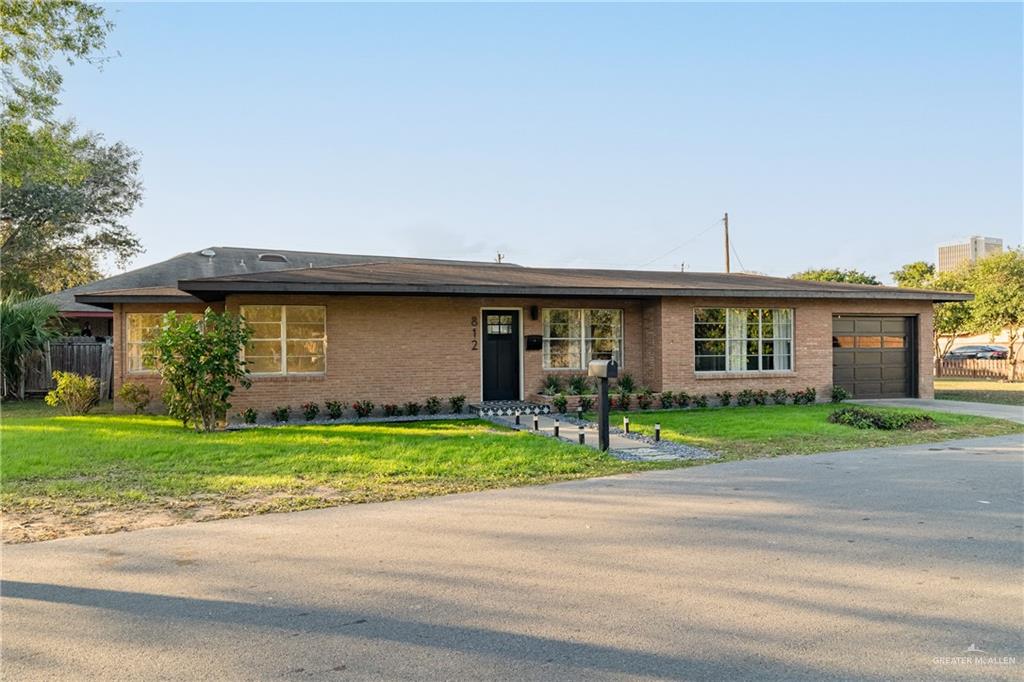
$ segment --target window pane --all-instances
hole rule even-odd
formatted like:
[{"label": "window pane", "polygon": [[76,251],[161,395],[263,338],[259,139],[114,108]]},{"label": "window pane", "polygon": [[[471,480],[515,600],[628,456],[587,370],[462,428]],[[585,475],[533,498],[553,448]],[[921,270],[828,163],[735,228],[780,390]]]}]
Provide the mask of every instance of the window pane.
[{"label": "window pane", "polygon": [[759,357],[756,355],[747,355],[746,366],[747,371],[755,371],[759,370]]},{"label": "window pane", "polygon": [[241,316],[249,323],[258,322],[281,322],[282,306],[276,305],[271,306],[267,305],[254,305],[252,306],[242,306],[240,309]]},{"label": "window pane", "polygon": [[621,361],[619,345],[617,340],[613,339],[596,339],[587,341],[586,350],[586,357],[587,361],[594,359],[615,359],[617,362]]},{"label": "window pane", "polygon": [[759,352],[759,342],[756,340],[747,340],[746,343],[746,353],[749,355],[757,356]]},{"label": "window pane", "polygon": [[905,341],[904,337],[898,336],[884,336],[883,339],[883,344],[885,348],[905,348]]},{"label": "window pane", "polygon": [[545,324],[544,337],[549,338],[579,338],[581,329],[580,311],[564,309],[546,309],[544,313],[545,317]]},{"label": "window pane", "polygon": [[857,339],[857,348],[881,348],[881,338],[873,336],[859,336]]},{"label": "window pane", "polygon": [[620,311],[616,310],[590,310],[586,312],[587,322],[587,336],[593,338],[616,338],[620,336],[621,332],[621,318]]},{"label": "window pane", "polygon": [[711,323],[724,324],[726,317],[725,309],[720,308],[710,309],[707,308],[695,310],[695,323]]},{"label": "window pane", "polygon": [[289,323],[323,323],[325,320],[325,308],[322,306],[295,306],[291,305],[286,307],[287,319]]},{"label": "window pane", "polygon": [[249,371],[255,373],[281,373],[281,366],[280,357],[260,356],[252,356],[247,353],[245,357],[246,366]]},{"label": "window pane", "polygon": [[725,339],[726,335],[726,326],[724,322],[713,324],[695,324],[695,338],[710,339]]},{"label": "window pane", "polygon": [[726,367],[728,371],[743,371],[746,366],[746,340],[729,340],[727,343],[727,350]]},{"label": "window pane", "polygon": [[246,344],[245,351],[246,356],[252,355],[257,356],[271,356],[273,355],[280,356],[281,345],[279,340],[251,340]]},{"label": "window pane", "polygon": [[696,371],[725,371],[726,367],[726,360],[725,356],[697,356],[695,359]]},{"label": "window pane", "polygon": [[322,356],[324,353],[324,342],[321,340],[315,340],[297,341],[289,340],[287,343],[287,353],[290,358],[296,356]]},{"label": "window pane", "polygon": [[840,348],[854,348],[854,338],[856,337],[845,335],[847,336],[837,336],[833,337],[833,347]]},{"label": "window pane", "polygon": [[773,354],[772,369],[777,370],[790,370],[792,366],[792,342],[788,340],[777,340],[772,344]]},{"label": "window pane", "polygon": [[281,327],[280,322],[255,323],[246,321],[248,325],[252,330],[252,338],[257,339],[279,339],[281,335]]},{"label": "window pane", "polygon": [[290,373],[320,373],[324,372],[324,359],[321,354],[316,356],[289,356],[287,359],[287,371]]},{"label": "window pane", "polygon": [[749,337],[753,338],[757,336],[757,330],[759,326],[760,316],[760,309],[749,309],[747,312],[747,324],[750,331]]},{"label": "window pane", "polygon": [[580,342],[573,340],[549,340],[545,342],[545,366],[548,368],[563,368],[580,369]]},{"label": "window pane", "polygon": [[719,341],[695,341],[695,355],[725,355],[726,351],[726,343],[723,339]]},{"label": "window pane", "polygon": [[293,323],[289,317],[286,327],[286,334],[289,339],[322,339],[325,335],[324,325],[321,323]]}]

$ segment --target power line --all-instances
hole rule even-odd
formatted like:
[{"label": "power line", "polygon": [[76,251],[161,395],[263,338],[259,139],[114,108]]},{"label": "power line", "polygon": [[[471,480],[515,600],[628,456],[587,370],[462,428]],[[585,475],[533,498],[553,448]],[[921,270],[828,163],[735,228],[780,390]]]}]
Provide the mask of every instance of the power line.
[{"label": "power line", "polygon": [[740,266],[742,272],[746,272],[746,269],[744,265],[735,248],[734,243],[730,243],[731,248],[732,252]]},{"label": "power line", "polygon": [[706,228],[686,240],[670,250],[647,262],[640,264],[634,267],[645,267],[674,253],[686,245],[694,241],[716,227],[722,222],[722,219],[716,219]]}]

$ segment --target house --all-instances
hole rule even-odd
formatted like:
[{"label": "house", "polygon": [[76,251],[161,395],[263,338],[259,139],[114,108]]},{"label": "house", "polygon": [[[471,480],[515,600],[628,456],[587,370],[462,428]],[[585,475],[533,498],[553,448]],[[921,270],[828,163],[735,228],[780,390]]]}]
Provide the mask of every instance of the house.
[{"label": "house", "polygon": [[75,294],[75,301],[112,312],[115,387],[127,381],[148,383],[158,396],[159,378],[141,352],[164,312],[199,313],[207,307],[242,314],[255,333],[243,353],[252,373],[252,388],[235,394],[234,409],[268,409],[307,402],[371,400],[378,405],[463,394],[470,402],[534,398],[547,375],[583,373],[589,359],[615,357],[624,371],[648,388],[710,395],[722,391],[816,388],[820,399],[837,383],[857,397],[932,397],[932,303],[970,298],[970,294],[787,279],[744,274],[536,268],[505,264],[355,257],[347,263],[326,266],[295,263],[293,268],[182,278],[173,285],[101,289]]}]

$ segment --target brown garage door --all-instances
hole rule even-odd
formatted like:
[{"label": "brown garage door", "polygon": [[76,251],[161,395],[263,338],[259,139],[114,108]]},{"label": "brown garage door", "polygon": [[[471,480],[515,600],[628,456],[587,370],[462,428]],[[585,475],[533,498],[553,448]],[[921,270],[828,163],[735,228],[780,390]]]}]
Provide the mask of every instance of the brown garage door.
[{"label": "brown garage door", "polygon": [[844,315],[833,317],[833,383],[843,387],[855,398],[915,397],[916,380],[914,370],[916,363],[914,352],[914,317],[880,317]]}]

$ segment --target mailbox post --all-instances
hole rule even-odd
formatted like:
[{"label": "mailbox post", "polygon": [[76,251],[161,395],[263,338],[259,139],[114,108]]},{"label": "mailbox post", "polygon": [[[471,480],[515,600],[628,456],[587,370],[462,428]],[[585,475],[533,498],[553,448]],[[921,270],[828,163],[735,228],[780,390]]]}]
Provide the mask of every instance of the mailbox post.
[{"label": "mailbox post", "polygon": [[618,376],[618,366],[616,360],[591,360],[588,365],[588,376],[599,378],[598,419],[598,433],[599,449],[606,452],[609,448],[609,405],[608,380]]}]

